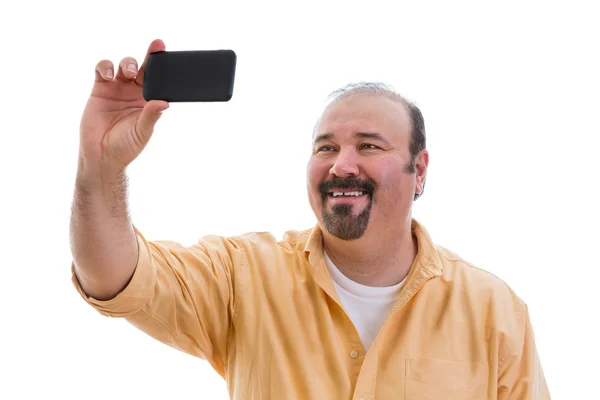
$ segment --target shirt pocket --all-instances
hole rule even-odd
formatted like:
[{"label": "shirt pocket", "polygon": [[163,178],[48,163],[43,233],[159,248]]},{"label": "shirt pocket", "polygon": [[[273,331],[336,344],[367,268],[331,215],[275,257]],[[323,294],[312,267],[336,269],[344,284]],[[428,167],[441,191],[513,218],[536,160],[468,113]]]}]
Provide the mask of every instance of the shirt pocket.
[{"label": "shirt pocket", "polygon": [[487,365],[479,362],[461,362],[433,359],[406,359],[405,396],[406,400],[482,400],[486,399],[488,383]]}]

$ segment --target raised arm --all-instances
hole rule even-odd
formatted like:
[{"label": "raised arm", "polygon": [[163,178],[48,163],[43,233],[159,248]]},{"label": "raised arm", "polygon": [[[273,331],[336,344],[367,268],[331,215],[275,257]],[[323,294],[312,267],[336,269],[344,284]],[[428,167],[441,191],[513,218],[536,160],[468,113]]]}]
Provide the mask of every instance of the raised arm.
[{"label": "raised arm", "polygon": [[[142,151],[151,137],[155,124],[164,110],[168,108],[168,103],[163,101],[145,101],[142,94],[142,87],[145,62],[139,69],[135,58],[127,57],[120,62],[116,71],[112,61],[102,60],[96,65],[95,81],[81,120],[79,160],[73,199],[70,229],[71,248],[77,277],[83,289],[89,296],[101,300],[113,298],[126,286],[135,271],[138,254],[138,245],[127,207],[127,185],[126,168]],[[158,39],[150,44],[147,54],[165,49],[164,43]]]}]

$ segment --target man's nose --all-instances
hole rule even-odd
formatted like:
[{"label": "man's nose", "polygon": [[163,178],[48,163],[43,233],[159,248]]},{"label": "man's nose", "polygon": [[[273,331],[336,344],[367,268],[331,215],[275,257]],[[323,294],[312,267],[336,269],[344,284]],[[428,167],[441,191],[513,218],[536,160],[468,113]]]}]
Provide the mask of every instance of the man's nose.
[{"label": "man's nose", "polygon": [[329,172],[332,175],[340,177],[355,176],[359,176],[359,167],[358,167],[356,154],[351,151],[347,151],[341,150],[338,154]]}]

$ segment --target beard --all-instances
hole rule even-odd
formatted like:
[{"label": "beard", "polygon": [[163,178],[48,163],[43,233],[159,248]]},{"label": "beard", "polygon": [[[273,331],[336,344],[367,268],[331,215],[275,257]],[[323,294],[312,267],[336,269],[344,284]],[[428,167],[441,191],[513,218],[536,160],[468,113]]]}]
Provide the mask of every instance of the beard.
[{"label": "beard", "polygon": [[[373,193],[375,189],[375,185],[373,181],[367,180],[362,180],[353,177],[349,178],[334,178],[330,180],[322,182],[318,187],[322,197],[322,217],[323,223],[327,231],[332,235],[342,240],[356,240],[363,236],[368,227],[373,203]],[[368,196],[368,203],[362,211],[357,215],[353,212],[354,205],[350,204],[341,204],[335,205],[329,210],[327,206],[330,191],[334,189],[347,189],[354,188],[363,192]]]},{"label": "beard", "polygon": [[364,235],[368,226],[372,204],[372,200],[370,197],[369,204],[356,216],[353,215],[352,211],[353,206],[345,204],[333,206],[331,212],[323,205],[322,210],[323,222],[328,232],[339,239],[346,240],[353,240],[358,239]]}]

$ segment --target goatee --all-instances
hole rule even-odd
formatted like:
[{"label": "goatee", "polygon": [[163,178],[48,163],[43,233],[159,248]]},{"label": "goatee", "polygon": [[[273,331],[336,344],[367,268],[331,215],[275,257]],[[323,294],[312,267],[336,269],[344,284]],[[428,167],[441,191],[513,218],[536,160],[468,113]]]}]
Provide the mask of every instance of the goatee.
[{"label": "goatee", "polygon": [[[323,182],[318,186],[322,197],[322,215],[323,223],[328,232],[339,239],[346,240],[354,240],[363,236],[368,226],[373,200],[373,193],[375,190],[375,183],[370,180],[362,180],[354,177],[346,178],[335,178]],[[368,204],[357,216],[353,215],[353,205],[349,204],[340,204],[332,206],[330,211],[327,208],[327,201],[329,197],[329,193],[335,189],[354,189],[363,192],[368,198]]]}]

